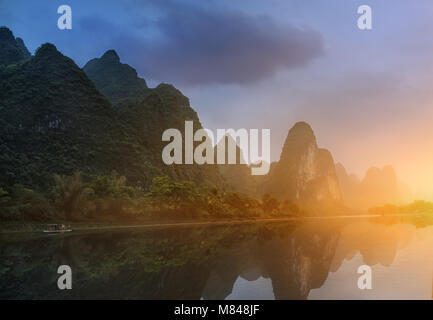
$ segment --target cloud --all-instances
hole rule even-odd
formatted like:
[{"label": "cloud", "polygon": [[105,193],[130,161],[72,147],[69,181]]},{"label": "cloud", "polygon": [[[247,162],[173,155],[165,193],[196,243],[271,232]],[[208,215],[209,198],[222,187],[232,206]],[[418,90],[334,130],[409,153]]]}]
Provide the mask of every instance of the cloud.
[{"label": "cloud", "polygon": [[[208,9],[189,4],[182,4],[169,1],[153,1],[152,3],[162,13],[152,20],[144,18],[145,23],[138,29],[132,31],[128,28],[119,33],[113,33],[113,47],[121,53],[121,59],[127,61],[146,78],[186,85],[227,84],[250,84],[270,77],[279,71],[302,67],[324,54],[322,34],[311,29],[298,27],[288,24],[279,23],[267,15],[255,16],[236,11],[229,11],[216,8]],[[103,24],[100,20],[97,25]],[[148,36],[149,31],[153,36]]]}]

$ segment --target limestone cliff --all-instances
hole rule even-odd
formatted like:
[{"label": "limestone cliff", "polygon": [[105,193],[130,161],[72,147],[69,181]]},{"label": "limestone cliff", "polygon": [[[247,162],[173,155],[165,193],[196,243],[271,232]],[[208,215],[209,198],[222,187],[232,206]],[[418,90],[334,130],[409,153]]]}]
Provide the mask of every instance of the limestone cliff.
[{"label": "limestone cliff", "polygon": [[315,136],[309,124],[302,122],[298,122],[290,129],[283,148],[279,162],[275,164],[264,184],[264,191],[282,200],[288,199],[303,203],[307,203],[339,202],[341,198],[340,189],[332,155],[328,150],[319,148],[317,144]]}]

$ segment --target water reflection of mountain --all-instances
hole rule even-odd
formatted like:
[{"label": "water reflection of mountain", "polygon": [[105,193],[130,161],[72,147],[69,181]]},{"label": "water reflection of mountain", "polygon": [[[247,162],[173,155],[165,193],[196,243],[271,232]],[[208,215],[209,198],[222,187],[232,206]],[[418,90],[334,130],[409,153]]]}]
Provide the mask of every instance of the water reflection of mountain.
[{"label": "water reflection of mountain", "polygon": [[359,252],[363,258],[364,263],[371,266],[378,264],[385,266],[390,266],[393,262],[399,249],[405,247],[411,240],[415,232],[415,228],[410,225],[397,225],[385,226],[381,224],[375,224],[367,222],[360,222],[345,226],[340,233],[341,240],[336,250],[332,265],[330,271],[335,272],[339,269],[344,260],[350,260]]},{"label": "water reflection of mountain", "polygon": [[[412,240],[414,227],[407,225],[388,226],[366,222],[350,224],[346,222],[328,223],[279,224],[141,231],[117,231],[68,235],[57,237],[34,237],[30,239],[2,240],[0,246],[0,298],[66,298],[173,299],[224,299],[232,293],[233,287],[239,277],[251,281],[261,278],[270,279],[275,299],[306,299],[312,289],[322,287],[329,273],[338,270],[344,260],[349,260],[359,251],[366,264],[389,266],[394,259],[397,251]],[[73,290],[60,292],[57,288],[57,267],[62,264],[70,265],[74,273]]]},{"label": "water reflection of mountain", "polygon": [[242,243],[235,244],[221,259],[217,259],[203,292],[203,299],[225,299],[232,291],[233,285],[239,276],[250,281],[256,280],[260,277],[271,278],[275,299],[303,299],[307,297],[310,289],[314,287],[319,287],[326,279],[338,239],[338,230],[326,229],[319,229],[310,225],[298,227],[292,232],[277,234],[273,229],[264,229],[259,232],[258,236]]}]

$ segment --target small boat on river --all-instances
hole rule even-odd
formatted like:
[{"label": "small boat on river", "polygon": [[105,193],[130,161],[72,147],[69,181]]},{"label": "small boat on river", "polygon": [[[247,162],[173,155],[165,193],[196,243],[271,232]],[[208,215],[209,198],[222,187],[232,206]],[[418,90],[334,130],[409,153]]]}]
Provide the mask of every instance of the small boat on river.
[{"label": "small boat on river", "polygon": [[51,224],[46,226],[46,229],[43,230],[44,233],[54,234],[59,233],[71,232],[72,230],[70,227],[63,224]]}]

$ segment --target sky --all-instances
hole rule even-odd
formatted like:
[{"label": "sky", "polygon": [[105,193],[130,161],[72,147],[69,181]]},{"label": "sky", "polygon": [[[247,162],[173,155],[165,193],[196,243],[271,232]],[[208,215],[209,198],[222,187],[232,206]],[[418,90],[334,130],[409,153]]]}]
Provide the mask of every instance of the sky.
[{"label": "sky", "polygon": [[[336,162],[341,162],[350,173],[356,173],[361,179],[369,167],[391,165],[396,169],[399,179],[409,183],[417,197],[433,200],[433,89],[433,2],[429,0],[316,0],[312,1],[298,0],[164,0],[84,1],[78,0],[46,1],[0,0],[0,24],[8,27],[23,40],[32,53],[43,43],[50,42],[81,66],[94,57],[100,57],[107,49],[116,49],[122,62],[133,66],[151,87],[163,82],[173,84],[190,98],[191,106],[197,111],[203,126],[212,130],[219,128],[271,128],[271,160],[278,160],[288,130],[298,121],[306,121],[312,126],[320,146],[330,150]],[[72,7],[72,30],[57,29],[57,8],[64,3]],[[371,5],[373,24],[372,30],[359,30],[357,8],[362,5]]]}]

